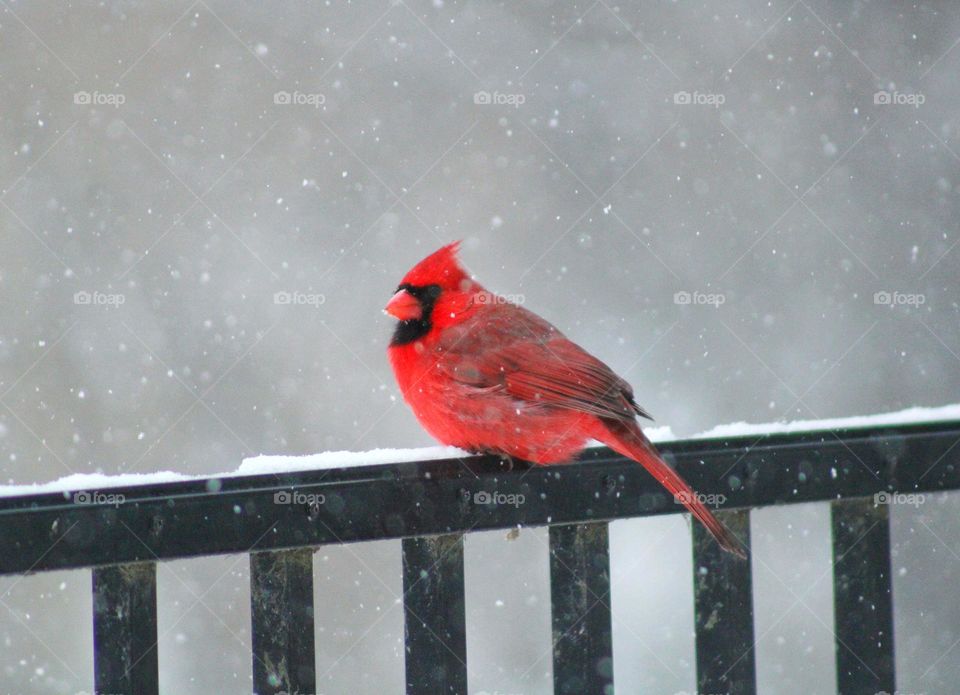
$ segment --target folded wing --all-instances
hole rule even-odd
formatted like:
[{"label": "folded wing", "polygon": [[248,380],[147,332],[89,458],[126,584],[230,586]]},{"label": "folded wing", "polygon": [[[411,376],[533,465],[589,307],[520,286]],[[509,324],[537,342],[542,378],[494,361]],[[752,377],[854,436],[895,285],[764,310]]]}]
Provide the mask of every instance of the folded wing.
[{"label": "folded wing", "polygon": [[487,393],[493,390],[502,390],[514,399],[547,407],[564,408],[625,422],[633,422],[637,415],[650,418],[649,414],[634,402],[632,388],[605,364],[568,339],[548,322],[521,307],[510,304],[489,305],[452,331],[437,346],[439,367],[454,380]]}]

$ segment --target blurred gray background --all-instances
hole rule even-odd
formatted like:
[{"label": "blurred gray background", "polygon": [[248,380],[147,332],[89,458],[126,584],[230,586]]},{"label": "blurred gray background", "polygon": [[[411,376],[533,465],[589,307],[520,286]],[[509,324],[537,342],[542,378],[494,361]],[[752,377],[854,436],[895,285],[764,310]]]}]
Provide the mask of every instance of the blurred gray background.
[{"label": "blurred gray background", "polygon": [[[383,351],[392,327],[380,310],[407,268],[443,243],[463,238],[463,261],[490,290],[516,295],[630,380],[642,404],[680,437],[725,422],[830,417],[957,402],[960,389],[958,202],[960,198],[960,9],[950,3],[702,2],[282,2],[0,2],[0,455],[3,483],[46,481],[76,472],[223,472],[251,454],[417,446],[431,443],[399,398]],[[830,693],[834,679],[827,509],[808,505],[755,513],[758,667],[762,693]],[[688,522],[678,516],[612,525],[617,692],[672,693],[694,690]],[[544,531],[527,529],[513,542],[496,533],[470,536],[467,548],[471,693],[549,693],[549,608]],[[403,679],[398,543],[323,548],[316,554],[319,683],[323,693],[400,693]],[[919,509],[894,510],[898,670],[902,691],[953,694],[958,677],[960,534],[957,499],[939,496]],[[168,693],[250,692],[247,561],[240,556],[164,564],[160,571],[162,687]],[[0,692],[73,694],[92,690],[89,574],[69,572],[0,581]]]}]

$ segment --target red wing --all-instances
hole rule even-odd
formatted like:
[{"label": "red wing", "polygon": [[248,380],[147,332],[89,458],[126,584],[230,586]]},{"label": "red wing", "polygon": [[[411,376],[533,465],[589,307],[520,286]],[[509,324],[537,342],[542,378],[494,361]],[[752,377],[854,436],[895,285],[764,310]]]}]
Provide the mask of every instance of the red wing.
[{"label": "red wing", "polygon": [[632,388],[606,365],[569,340],[550,324],[529,311],[513,305],[487,306],[454,330],[447,329],[447,335],[437,349],[442,353],[438,365],[453,379],[479,389],[502,389],[513,398],[533,404],[566,408],[598,416],[633,422],[636,415],[651,417],[633,401]]}]

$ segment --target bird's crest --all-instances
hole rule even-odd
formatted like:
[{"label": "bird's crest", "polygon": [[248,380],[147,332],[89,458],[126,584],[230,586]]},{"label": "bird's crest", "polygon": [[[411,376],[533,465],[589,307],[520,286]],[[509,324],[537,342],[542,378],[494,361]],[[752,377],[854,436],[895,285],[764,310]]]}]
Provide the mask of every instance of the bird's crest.
[{"label": "bird's crest", "polygon": [[464,289],[464,285],[470,283],[469,275],[460,264],[457,255],[461,242],[456,241],[442,247],[416,264],[404,277],[402,283],[417,286],[439,285],[442,289],[460,290]]}]

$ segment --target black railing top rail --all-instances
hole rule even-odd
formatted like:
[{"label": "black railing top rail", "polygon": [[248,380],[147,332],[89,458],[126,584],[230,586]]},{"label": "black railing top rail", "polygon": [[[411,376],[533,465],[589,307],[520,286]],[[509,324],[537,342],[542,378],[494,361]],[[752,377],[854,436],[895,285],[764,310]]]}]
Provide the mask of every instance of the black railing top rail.
[{"label": "black railing top rail", "polygon": [[[224,477],[101,489],[102,500],[77,504],[71,493],[49,493],[0,498],[0,574],[43,571],[390,538],[400,538],[502,528],[596,521],[679,512],[683,510],[640,466],[604,448],[587,450],[576,465],[543,467],[512,465],[491,456],[374,465],[277,474]],[[667,442],[659,445],[663,454],[699,493],[715,495],[720,509],[751,508],[777,504],[868,497],[881,492],[930,492],[960,488],[960,421]],[[480,493],[499,494],[501,504],[487,504]]]}]

